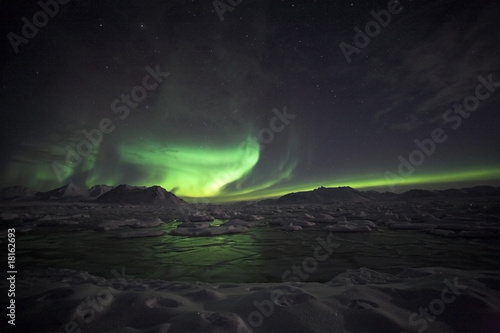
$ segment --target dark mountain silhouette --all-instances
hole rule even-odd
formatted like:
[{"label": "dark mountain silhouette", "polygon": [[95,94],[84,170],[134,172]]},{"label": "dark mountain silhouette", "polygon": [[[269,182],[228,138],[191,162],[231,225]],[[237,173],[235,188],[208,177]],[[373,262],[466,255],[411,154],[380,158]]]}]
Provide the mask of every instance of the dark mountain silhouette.
[{"label": "dark mountain silhouette", "polygon": [[95,185],[89,189],[89,196],[95,198],[96,198],[105,193],[115,188],[114,186],[102,185]]},{"label": "dark mountain silhouette", "polygon": [[35,195],[36,191],[24,186],[10,186],[12,187],[7,187],[0,190],[0,200],[8,201],[9,200],[14,200],[14,199],[30,197]]},{"label": "dark mountain silhouette", "polygon": [[35,196],[47,199],[53,198],[56,199],[74,198],[83,197],[88,197],[88,191],[82,189],[73,183],[69,183],[61,187],[45,192],[37,192]]},{"label": "dark mountain silhouette", "polygon": [[276,199],[266,199],[259,202],[260,205],[284,204],[298,204],[315,203],[320,204],[324,203],[347,202],[387,201],[405,201],[458,199],[496,197],[500,197],[500,188],[488,186],[476,186],[476,187],[460,189],[434,190],[413,189],[400,194],[389,192],[385,192],[381,193],[373,190],[365,191],[359,191],[349,187],[327,188],[323,187],[310,191],[290,193]]},{"label": "dark mountain silhouette", "polygon": [[489,197],[496,196],[494,197],[500,196],[500,188],[498,187],[486,186],[477,186],[475,187],[462,189],[467,193],[467,195],[475,197]]},{"label": "dark mountain silhouette", "polygon": [[[396,201],[441,200],[447,200],[475,198],[500,198],[500,187],[486,186],[478,186],[460,189],[432,190],[414,189],[398,194],[392,192],[360,191],[347,186],[332,188],[321,187],[310,191],[295,192],[287,194],[275,199],[267,199],[259,201],[259,205],[287,204],[323,204],[345,202]],[[49,200],[74,201],[90,201],[112,203],[147,204],[162,204],[175,206],[187,204],[185,201],[159,186],[148,187],[144,186],[132,186],[124,184],[115,187],[106,185],[95,185],[88,191],[72,183],[46,192],[36,192],[24,186],[14,186],[0,189],[0,201],[26,201]]]},{"label": "dark mountain silhouette", "polygon": [[457,189],[435,190],[428,190],[416,189],[410,190],[401,194],[397,196],[396,200],[407,200],[430,199],[452,199],[469,198],[492,197],[500,197],[500,188],[496,187],[488,186],[476,186],[476,187]]},{"label": "dark mountain silhouette", "polygon": [[138,187],[122,184],[99,196],[96,200],[97,202],[110,203],[146,204],[161,204],[175,206],[187,204],[186,202],[176,196],[172,193],[159,186],[146,187]]},{"label": "dark mountain silhouette", "polygon": [[418,189],[412,189],[401,194],[396,198],[399,200],[416,200],[420,199],[443,198],[444,194],[439,191],[434,191]]},{"label": "dark mountain silhouette", "polygon": [[276,203],[281,204],[308,203],[323,203],[346,202],[366,202],[371,200],[369,195],[347,186],[345,187],[329,188],[321,187],[312,191],[299,192],[287,194],[276,200]]}]

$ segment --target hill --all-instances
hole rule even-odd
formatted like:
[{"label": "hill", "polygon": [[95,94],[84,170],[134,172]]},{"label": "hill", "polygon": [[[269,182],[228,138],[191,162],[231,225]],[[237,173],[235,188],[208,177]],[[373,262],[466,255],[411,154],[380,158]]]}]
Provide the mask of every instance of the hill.
[{"label": "hill", "polygon": [[172,193],[159,186],[153,186],[148,188],[129,186],[131,185],[122,184],[99,196],[96,200],[96,202],[111,203],[145,204],[165,204],[171,206],[183,205],[187,203]]},{"label": "hill", "polygon": [[80,188],[72,183],[70,183],[61,187],[45,192],[36,192],[36,196],[47,199],[64,199],[69,198],[88,197],[88,191]]},{"label": "hill", "polygon": [[364,202],[371,201],[370,197],[365,193],[364,193],[347,186],[345,187],[329,188],[321,187],[312,191],[299,192],[287,194],[277,199],[275,203],[282,204],[309,203],[323,204],[321,203],[349,202]]}]

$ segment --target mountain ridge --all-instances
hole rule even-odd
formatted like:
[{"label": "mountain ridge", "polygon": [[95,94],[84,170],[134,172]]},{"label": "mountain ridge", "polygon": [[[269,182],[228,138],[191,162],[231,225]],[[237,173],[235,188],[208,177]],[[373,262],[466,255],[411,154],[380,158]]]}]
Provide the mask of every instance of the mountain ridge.
[{"label": "mountain ridge", "polygon": [[[279,197],[256,200],[260,205],[277,204],[302,204],[309,203],[318,204],[339,203],[344,202],[361,203],[373,201],[398,201],[460,199],[486,197],[500,197],[500,187],[488,186],[477,186],[459,189],[453,188],[442,190],[434,190],[412,189],[399,194],[391,192],[380,192],[372,190],[362,191],[346,186],[340,187],[321,187],[308,191],[291,192]],[[153,204],[160,203],[176,205],[188,203],[160,186],[136,186],[121,184],[116,186],[104,185],[96,185],[87,190],[70,183],[63,186],[44,192],[37,192],[25,186],[12,186],[0,189],[0,201],[35,201],[39,200],[64,201],[93,201],[97,203],[110,203]]]}]

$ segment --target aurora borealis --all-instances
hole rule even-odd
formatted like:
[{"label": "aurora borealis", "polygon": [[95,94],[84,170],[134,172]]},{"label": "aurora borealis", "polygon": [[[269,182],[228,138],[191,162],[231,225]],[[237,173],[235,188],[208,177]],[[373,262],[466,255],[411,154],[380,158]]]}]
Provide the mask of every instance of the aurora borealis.
[{"label": "aurora borealis", "polygon": [[222,188],[240,179],[249,173],[258,161],[259,157],[259,147],[256,142],[249,140],[245,145],[231,149],[218,149],[211,151],[201,148],[181,147],[173,149],[166,149],[160,146],[154,146],[125,147],[120,151],[124,161],[139,166],[145,167],[144,172],[148,174],[152,182],[161,184],[181,196],[195,197],[199,196],[206,197],[217,195]]},{"label": "aurora borealis", "polygon": [[[375,19],[371,11],[380,12],[388,7],[388,1],[317,2],[246,0],[221,16],[210,1],[126,1],[112,4],[108,2],[76,1],[58,5],[58,10],[27,42],[17,45],[18,53],[7,36],[11,32],[23,36],[23,17],[32,22],[34,14],[43,9],[36,2],[1,4],[6,19],[3,25],[0,128],[1,141],[0,186],[25,185],[37,190],[50,190],[70,182],[87,187],[99,184],[159,185],[188,200],[231,201],[272,197],[295,191],[311,190],[320,186],[344,186],[381,191],[485,185],[500,186],[500,130],[500,37],[495,29],[500,7],[494,0],[468,4],[461,1],[400,1],[401,11],[347,61],[340,45],[356,45],[356,34]],[[438,128],[447,139],[436,143],[431,153],[414,143],[430,141]],[[398,173],[402,159],[410,162],[412,170]],[[392,182],[387,179],[388,172],[396,177]],[[160,77],[154,71],[168,73]]]}]

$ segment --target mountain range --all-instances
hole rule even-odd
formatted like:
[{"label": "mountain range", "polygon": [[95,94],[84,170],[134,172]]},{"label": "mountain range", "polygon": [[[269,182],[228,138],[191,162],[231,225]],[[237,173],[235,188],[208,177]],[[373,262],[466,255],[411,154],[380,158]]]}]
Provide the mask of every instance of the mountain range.
[{"label": "mountain range", "polygon": [[[116,186],[96,185],[87,190],[81,188],[74,184],[70,183],[61,187],[45,192],[36,192],[26,187],[20,186],[12,186],[0,190],[0,201],[92,201],[100,203],[152,204],[177,205],[187,204],[186,202],[172,193],[159,186],[134,186],[123,184]],[[431,190],[414,189],[400,194],[390,192],[364,191],[359,191],[348,186],[332,188],[322,187],[309,191],[295,192],[287,194],[275,199],[267,199],[259,201],[260,205],[273,204],[324,204],[346,202],[360,203],[374,201],[401,201],[458,199],[465,198],[493,198],[500,197],[500,187],[484,186],[479,186],[461,189]]]}]

